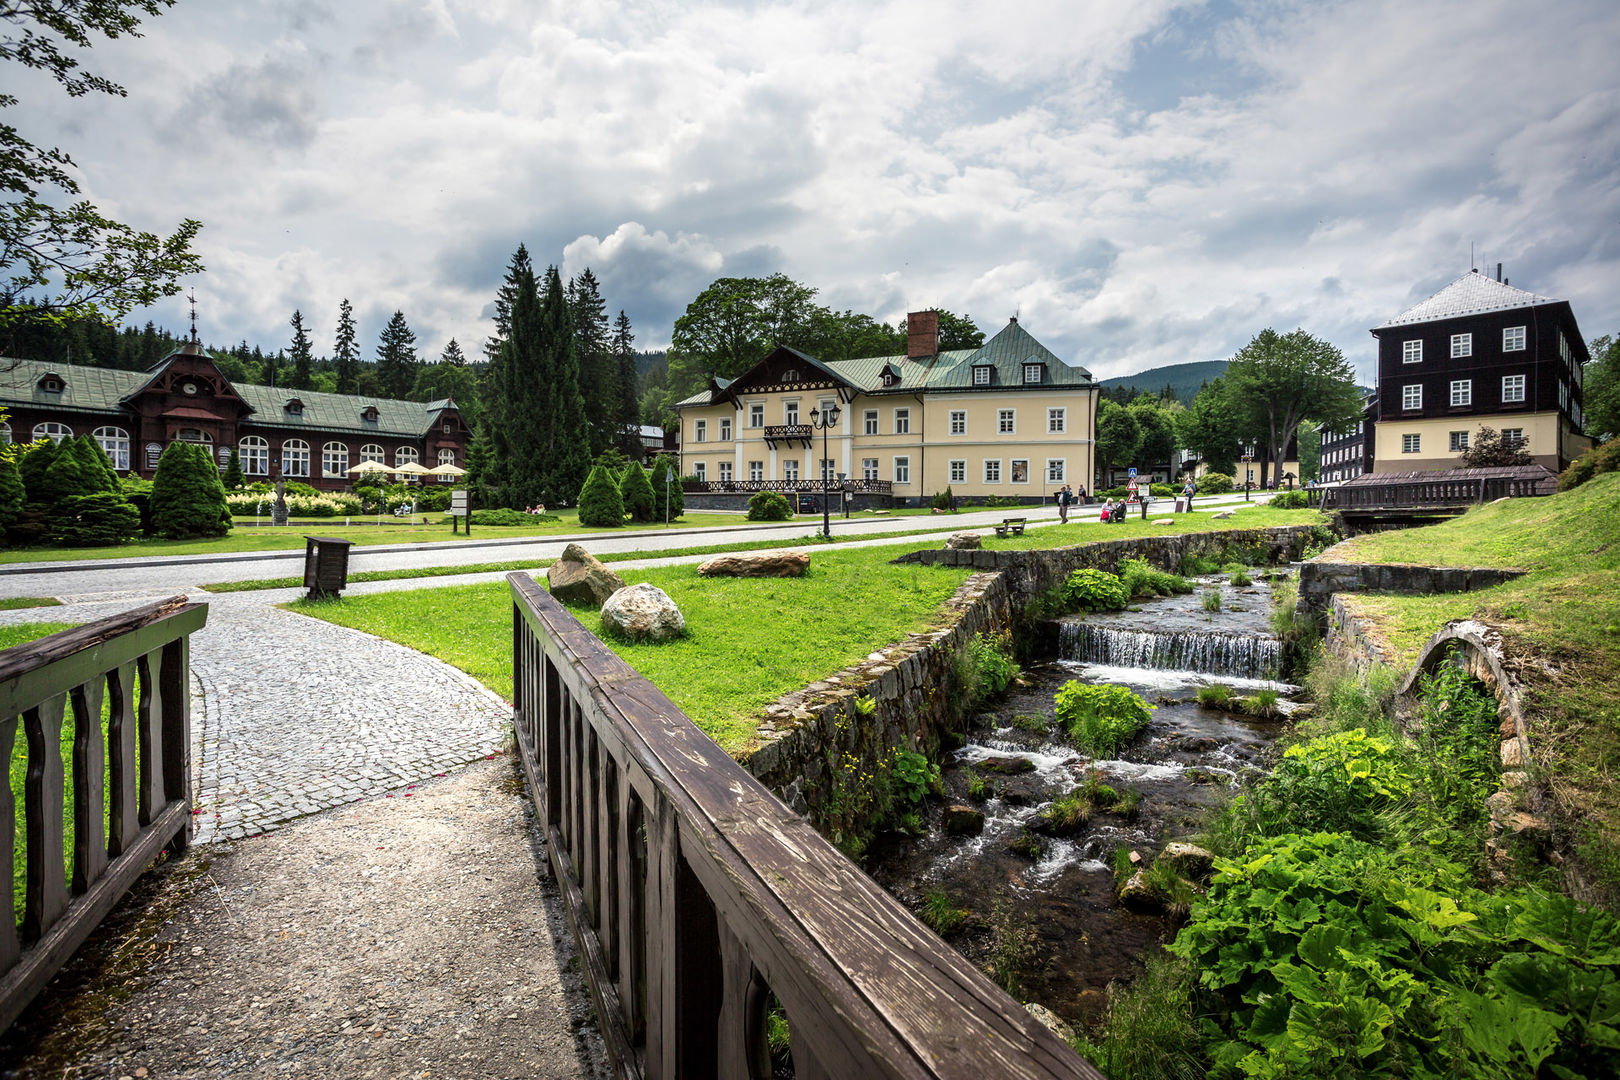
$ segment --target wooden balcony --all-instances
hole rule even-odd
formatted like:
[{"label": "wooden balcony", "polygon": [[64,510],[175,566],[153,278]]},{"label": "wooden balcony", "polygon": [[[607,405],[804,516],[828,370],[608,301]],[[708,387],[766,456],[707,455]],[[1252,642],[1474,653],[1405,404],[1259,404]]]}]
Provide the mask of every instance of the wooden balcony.
[{"label": "wooden balcony", "polygon": [[779,443],[791,444],[795,442],[806,448],[810,447],[814,437],[814,428],[808,424],[796,424],[792,425],[773,425],[764,427],[764,438],[768,444],[774,447]]}]

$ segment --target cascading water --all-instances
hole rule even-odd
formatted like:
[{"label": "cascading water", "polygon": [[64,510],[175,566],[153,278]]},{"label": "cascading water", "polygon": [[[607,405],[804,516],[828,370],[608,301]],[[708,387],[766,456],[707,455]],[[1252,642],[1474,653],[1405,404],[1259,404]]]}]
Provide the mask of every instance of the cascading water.
[{"label": "cascading water", "polygon": [[1125,628],[1064,619],[1060,630],[1059,643],[1061,659],[1118,667],[1189,671],[1249,679],[1275,680],[1280,676],[1282,651],[1280,639],[1241,632],[1206,630],[1157,630]]}]

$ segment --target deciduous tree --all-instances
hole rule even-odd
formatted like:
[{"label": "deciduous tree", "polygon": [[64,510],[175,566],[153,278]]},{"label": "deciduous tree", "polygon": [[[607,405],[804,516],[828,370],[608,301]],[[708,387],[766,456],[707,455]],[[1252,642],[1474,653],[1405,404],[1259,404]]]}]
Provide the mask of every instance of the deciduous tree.
[{"label": "deciduous tree", "polygon": [[1605,334],[1590,343],[1591,362],[1585,366],[1583,376],[1584,433],[1601,442],[1620,435],[1620,338]]},{"label": "deciduous tree", "polygon": [[[1354,372],[1338,348],[1299,329],[1281,335],[1267,327],[1231,359],[1224,378],[1229,399],[1238,411],[1253,420],[1262,445],[1269,450],[1269,461],[1278,464],[1303,419],[1313,419],[1332,431],[1348,426],[1362,415],[1363,399],[1355,384]],[[1263,487],[1269,480],[1263,473],[1259,480]]]},{"label": "deciduous tree", "polygon": [[1135,459],[1141,443],[1141,431],[1137,419],[1128,409],[1110,401],[1101,401],[1098,408],[1095,451],[1101,475],[1099,486],[1108,485],[1111,467],[1131,464]]}]

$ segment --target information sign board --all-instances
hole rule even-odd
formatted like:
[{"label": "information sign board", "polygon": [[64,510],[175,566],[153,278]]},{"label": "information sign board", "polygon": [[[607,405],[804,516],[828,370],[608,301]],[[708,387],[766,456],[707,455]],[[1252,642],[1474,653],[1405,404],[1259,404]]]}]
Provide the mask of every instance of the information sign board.
[{"label": "information sign board", "polygon": [[468,513],[468,493],[464,489],[451,492],[451,498],[450,515],[456,517],[465,517]]}]

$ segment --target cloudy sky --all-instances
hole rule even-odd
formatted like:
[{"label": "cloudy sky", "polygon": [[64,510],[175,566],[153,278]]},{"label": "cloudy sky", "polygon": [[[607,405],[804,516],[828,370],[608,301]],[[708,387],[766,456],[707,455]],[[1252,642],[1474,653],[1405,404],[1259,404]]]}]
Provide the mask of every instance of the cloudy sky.
[{"label": "cloudy sky", "polygon": [[[477,0],[182,0],[139,38],[97,45],[87,65],[125,84],[127,99],[69,99],[48,82],[5,73],[24,103],[8,113],[24,134],[75,153],[87,193],[116,217],[158,231],[195,216],[208,272],[196,281],[204,340],[286,345],[290,312],[300,307],[327,351],[340,297],[352,298],[369,346],[392,309],[403,309],[430,359],[452,335],[469,347],[487,336],[492,294],[517,243],[569,274],[592,267],[612,308],[628,312],[643,348],[666,344],[674,318],[715,277],[783,272],[820,289],[823,302],[893,320],[911,309],[943,305],[995,330],[1011,315],[1062,356],[1104,378],[1167,363],[1227,357],[1263,326],[1303,327],[1338,344],[1363,373],[1371,369],[1372,327],[1470,268],[1504,262],[1512,284],[1570,300],[1587,338],[1620,330],[1620,7],[1611,0],[1289,2],[822,0],[783,4]],[[184,304],[172,300],[138,317],[183,326]]]}]

